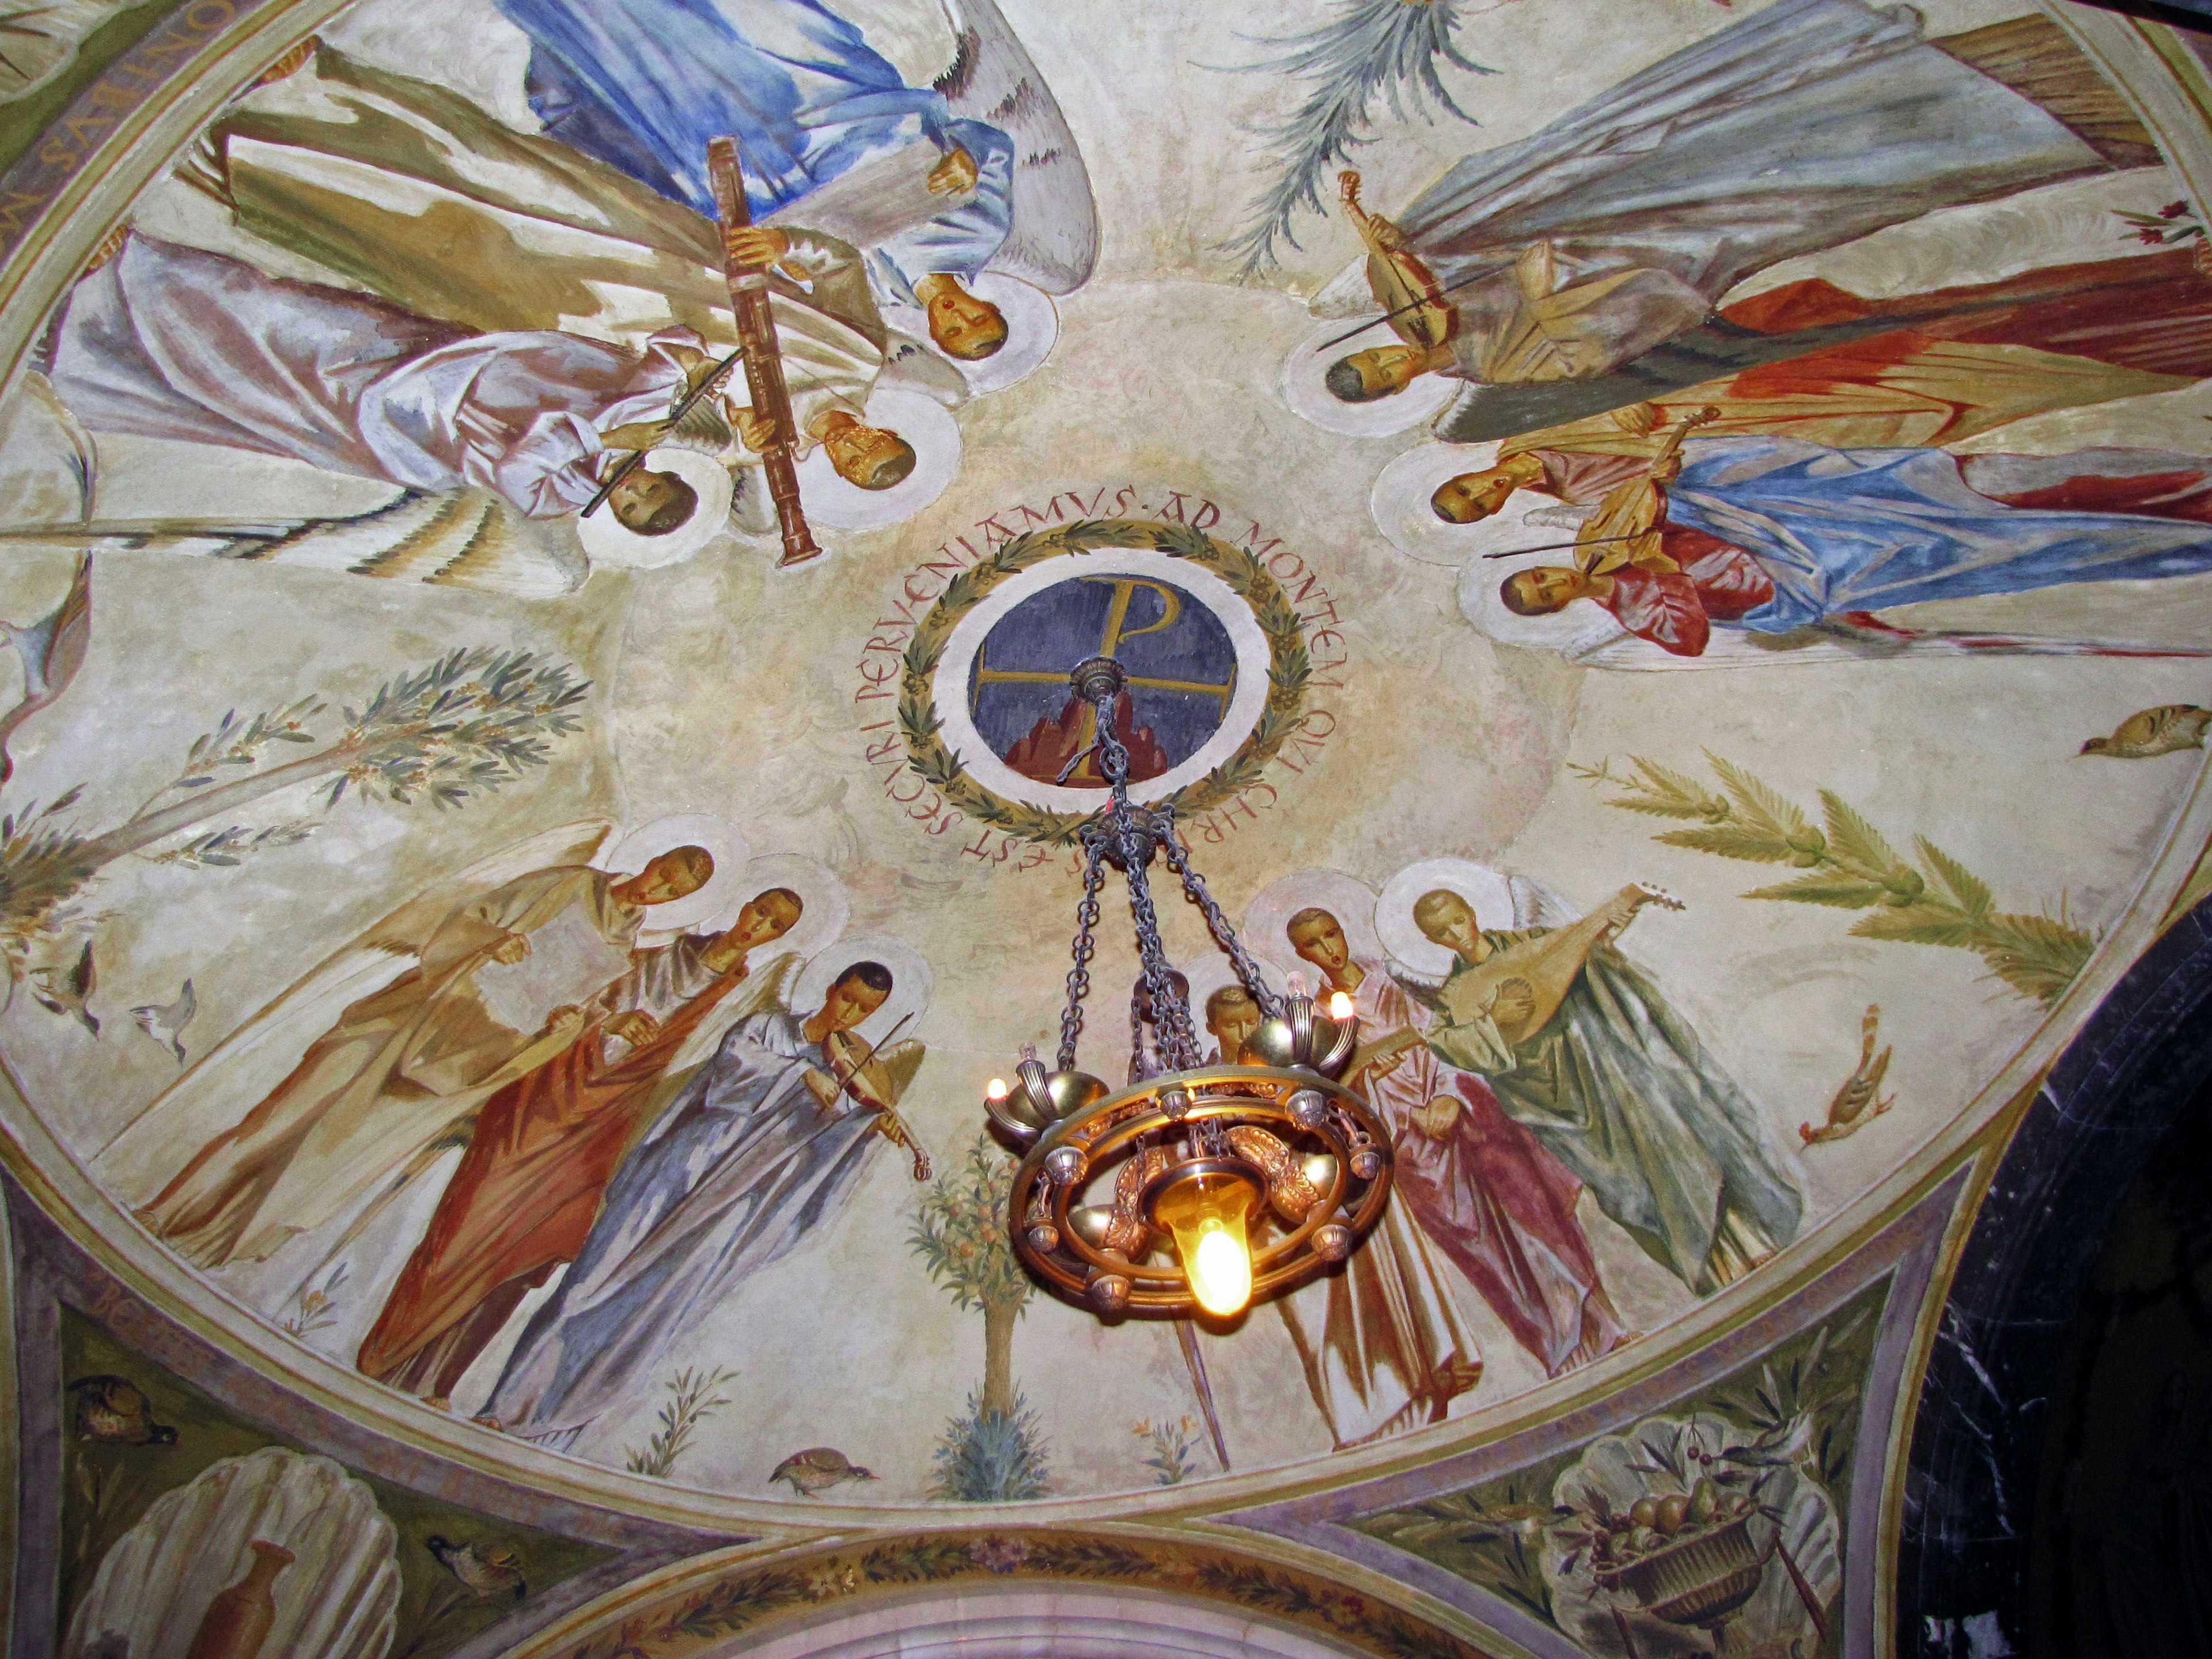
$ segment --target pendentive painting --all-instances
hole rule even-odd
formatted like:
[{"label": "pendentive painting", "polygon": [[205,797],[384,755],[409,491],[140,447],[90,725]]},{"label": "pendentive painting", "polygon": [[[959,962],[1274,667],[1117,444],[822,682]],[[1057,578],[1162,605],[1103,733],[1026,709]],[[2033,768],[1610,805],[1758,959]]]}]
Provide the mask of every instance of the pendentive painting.
[{"label": "pendentive painting", "polygon": [[[1472,1443],[1521,1410],[1644,1371],[1877,1227],[2033,1080],[2182,893],[2209,822],[2198,796],[2212,708],[2212,246],[2172,144],[2060,8],[2018,0],[1296,0],[1280,6],[1068,7],[1025,0],[373,0],[267,7],[220,52],[170,53],[154,1],[41,13],[0,103],[0,189],[33,178],[52,111],[160,94],[163,120],[40,239],[0,319],[11,366],[0,399],[0,1043],[10,1126],[88,1206],[307,1379],[368,1391],[397,1422],[760,1504],[903,1508],[1133,1492]],[[1024,1271],[1007,1213],[1021,1150],[989,1130],[984,1091],[1066,1036],[1111,1087],[1149,1076],[1168,1029],[1227,1064],[1293,986],[1358,1018],[1344,1083],[1387,1133],[1392,1197],[1360,1247],[1297,1290],[1228,1319],[1105,1318]],[[1152,879],[1177,1009],[1143,981],[1116,871],[1086,900],[1083,835],[1114,795],[1109,754],[1176,842]],[[1832,1516],[1774,1620],[1821,1631],[1838,1583]],[[1569,1471],[1601,1517],[1642,1491],[1591,1449]],[[1732,1423],[1694,1401],[1650,1413],[1686,1445]],[[1122,678],[1102,702],[1070,675],[1104,657]],[[1079,1032],[1061,1022],[1071,965],[1090,991]],[[1168,866],[1202,869],[1211,916]]]}]

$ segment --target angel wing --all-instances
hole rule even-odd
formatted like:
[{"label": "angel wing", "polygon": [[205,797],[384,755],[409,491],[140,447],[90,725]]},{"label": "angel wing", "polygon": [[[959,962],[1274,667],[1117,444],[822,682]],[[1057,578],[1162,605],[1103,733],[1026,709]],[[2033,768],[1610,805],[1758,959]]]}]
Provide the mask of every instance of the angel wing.
[{"label": "angel wing", "polygon": [[1394,957],[1389,959],[1389,975],[1413,1000],[1421,1006],[1432,1010],[1440,1006],[1440,992],[1449,973],[1432,976],[1407,967]]},{"label": "angel wing", "polygon": [[1558,892],[1528,877],[1516,874],[1506,878],[1514,906],[1514,925],[1516,928],[1562,927],[1580,920],[1583,913]]},{"label": "angel wing", "polygon": [[132,8],[139,0],[7,0],[0,5],[0,102],[11,102],[26,97],[64,74],[77,58],[82,41],[118,13]]},{"label": "angel wing", "polygon": [[890,1097],[894,1104],[902,1101],[926,1056],[927,1046],[918,1039],[905,1039],[884,1048],[874,1058],[874,1063],[882,1067],[890,1086]]},{"label": "angel wing", "polygon": [[958,32],[959,52],[951,67],[933,83],[954,116],[982,121],[1006,133],[1015,144],[1012,229],[987,268],[1005,271],[1054,295],[1068,294],[1088,279],[1097,261],[1098,221],[1088,174],[1074,137],[1042,76],[992,0],[944,0]]},{"label": "angel wing", "polygon": [[669,1109],[712,1059],[730,1030],[746,1018],[781,1004],[803,964],[797,952],[786,952],[762,969],[751,972],[728,1000],[692,1032],[672,1060],[638,1121],[646,1127],[640,1141],[651,1139]]},{"label": "angel wing", "polygon": [[555,597],[575,590],[589,574],[589,564],[570,530],[530,519],[491,491],[468,489],[444,495],[407,491],[375,508],[346,517],[266,522],[152,520],[19,525],[0,532],[0,539],[42,541],[64,538],[89,550],[153,550],[335,571],[386,579],[460,586],[532,598]]},{"label": "angel wing", "polygon": [[189,1153],[231,1125],[246,1109],[275,1089],[315,1039],[331,1028],[347,1006],[392,983],[411,966],[438,926],[460,902],[538,870],[589,863],[614,827],[607,819],[592,819],[563,825],[518,842],[434,885],[384,917],[336,951],[224,1038],[112,1137],[92,1159],[96,1174],[131,1203],[149,1203]]}]

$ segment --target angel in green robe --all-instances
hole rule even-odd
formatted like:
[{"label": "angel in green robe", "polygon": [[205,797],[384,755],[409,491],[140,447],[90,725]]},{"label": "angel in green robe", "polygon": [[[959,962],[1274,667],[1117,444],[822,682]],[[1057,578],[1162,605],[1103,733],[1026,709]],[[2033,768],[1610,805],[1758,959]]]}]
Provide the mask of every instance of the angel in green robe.
[{"label": "angel in green robe", "polygon": [[1496,976],[1478,971],[1497,953],[1546,937],[1553,928],[1482,929],[1464,896],[1444,889],[1417,901],[1413,916],[1421,933],[1457,956],[1439,995],[1440,1013],[1425,1034],[1430,1048],[1448,1063],[1485,1077],[1509,1115],[1528,1127],[1590,1191],[1602,1211],[1694,1291],[1707,1295],[1764,1261],[1797,1234],[1804,1199],[1755,1107],[1655,987],[1609,944],[1649,895],[1632,888],[1608,905],[1609,925],[1595,931],[1553,1013],[1532,1022],[1540,1007],[1526,981],[1507,976],[1475,998],[1465,993]]}]

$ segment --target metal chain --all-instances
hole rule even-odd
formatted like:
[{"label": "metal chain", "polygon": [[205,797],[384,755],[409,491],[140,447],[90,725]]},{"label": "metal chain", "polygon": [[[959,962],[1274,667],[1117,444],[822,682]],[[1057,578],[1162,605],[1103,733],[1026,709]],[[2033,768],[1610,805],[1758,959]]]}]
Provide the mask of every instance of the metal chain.
[{"label": "metal chain", "polygon": [[1176,838],[1170,833],[1162,847],[1168,863],[1181,877],[1188,899],[1202,911],[1213,938],[1230,958],[1241,982],[1267,1018],[1283,1018],[1282,1001],[1267,988],[1256,963],[1237,936],[1200,874],[1194,870]]},{"label": "metal chain", "polygon": [[1094,702],[1100,766],[1112,791],[1107,825],[1121,854],[1143,977],[1151,992],[1161,1058],[1170,1070],[1186,1070],[1198,1065],[1198,1052],[1187,1003],[1175,994],[1170,967],[1166,961],[1145,866],[1156,841],[1149,831],[1139,826],[1127,790],[1130,756],[1114,729],[1115,692],[1102,689]]},{"label": "metal chain", "polygon": [[1068,1072],[1075,1068],[1078,1041],[1083,1021],[1082,1004],[1090,987],[1089,964],[1095,949],[1093,932],[1100,914],[1099,900],[1104,876],[1103,842],[1094,836],[1085,836],[1086,861],[1084,881],[1084,896],[1079,904],[1077,932],[1072,947],[1073,965],[1066,979],[1067,996],[1062,1016],[1057,1069]]}]

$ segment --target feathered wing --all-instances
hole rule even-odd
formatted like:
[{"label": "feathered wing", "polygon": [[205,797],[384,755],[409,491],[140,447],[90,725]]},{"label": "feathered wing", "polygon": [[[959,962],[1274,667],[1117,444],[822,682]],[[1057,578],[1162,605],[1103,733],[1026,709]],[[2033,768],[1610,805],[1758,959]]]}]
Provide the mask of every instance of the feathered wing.
[{"label": "feathered wing", "polygon": [[316,1039],[332,1028],[348,1006],[390,984],[413,966],[439,924],[460,903],[538,870],[589,863],[614,827],[607,819],[592,819],[563,825],[518,842],[434,885],[364,930],[224,1038],[148,1105],[93,1158],[94,1169],[102,1180],[131,1204],[149,1202],[187,1158],[275,1090]]},{"label": "feathered wing", "polygon": [[1507,879],[1514,906],[1514,926],[1517,928],[1562,927],[1580,920],[1583,913],[1558,892],[1527,876],[1511,875]]},{"label": "feathered wing", "polygon": [[[690,1034],[667,1066],[638,1121],[656,1127],[662,1116],[712,1059],[729,1031],[747,1017],[781,1005],[788,988],[794,982],[802,964],[797,952],[786,952],[762,969],[754,969],[725,1003],[720,1006]],[[649,1139],[653,1129],[648,1127],[644,1138]]]},{"label": "feathered wing", "polygon": [[1097,261],[1098,221],[1088,174],[1077,143],[1048,85],[992,0],[944,0],[959,36],[959,52],[951,68],[934,83],[954,116],[984,122],[1007,134],[1015,145],[1012,229],[988,265],[1056,295],[1071,292],[1088,279]]},{"label": "feathered wing", "polygon": [[1449,973],[1433,976],[1421,973],[1407,966],[1394,957],[1390,959],[1389,975],[1417,1005],[1433,1011],[1440,1006],[1440,992]]},{"label": "feathered wing", "polygon": [[881,1065],[890,1086],[890,1096],[894,1105],[903,1100],[927,1054],[927,1046],[917,1039],[905,1039],[885,1047],[875,1057],[874,1063]]}]

